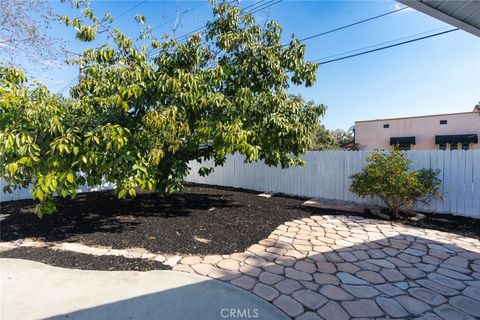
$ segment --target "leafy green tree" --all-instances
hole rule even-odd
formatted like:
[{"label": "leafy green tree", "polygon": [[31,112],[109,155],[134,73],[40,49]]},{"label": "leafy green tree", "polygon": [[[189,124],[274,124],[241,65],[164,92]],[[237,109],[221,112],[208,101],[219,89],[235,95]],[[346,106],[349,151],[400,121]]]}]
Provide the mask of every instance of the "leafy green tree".
[{"label": "leafy green tree", "polygon": [[314,142],[310,150],[320,151],[333,150],[339,150],[340,148],[339,144],[334,135],[327,129],[326,129],[324,125],[319,122],[315,126],[313,133],[313,140]]},{"label": "leafy green tree", "polygon": [[355,143],[354,132],[354,125],[347,130],[339,129],[331,130],[330,133],[336,141],[338,145],[339,148],[345,150],[361,150],[362,146],[357,143]]},{"label": "leafy green tree", "polygon": [[434,199],[442,199],[439,189],[441,182],[438,176],[439,172],[432,169],[423,169],[416,171],[409,171],[411,160],[407,159],[405,153],[395,149],[390,152],[375,151],[368,157],[366,166],[361,173],[351,175],[351,185],[350,190],[361,197],[372,196],[377,196],[385,203],[392,217],[396,218],[401,210],[406,210],[412,207],[416,202],[429,203]]},{"label": "leafy green tree", "polygon": [[[281,26],[271,20],[263,27],[255,23],[252,15],[229,3],[222,2],[213,6],[214,18],[202,32],[181,40],[167,36],[159,40],[150,33],[151,27],[146,25],[137,43],[111,25],[113,20],[108,14],[98,19],[86,1],[72,1],[82,12],[84,18],[62,17],[64,23],[76,29],[79,41],[92,42],[101,31],[108,35],[110,41],[85,51],[81,57],[73,62],[81,65],[82,74],[79,83],[71,91],[72,101],[51,95],[43,86],[29,86],[20,71],[9,68],[1,69],[0,114],[1,118],[0,153],[5,154],[1,160],[1,175],[11,187],[33,185],[32,196],[41,200],[36,212],[38,216],[55,212],[54,192],[62,196],[75,196],[75,190],[82,185],[95,186],[103,180],[113,183],[120,198],[135,196],[138,189],[173,192],[181,189],[183,180],[189,171],[188,163],[192,160],[203,161],[213,158],[215,165],[223,165],[228,154],[237,153],[245,155],[247,161],[261,160],[269,165],[286,167],[303,163],[300,157],[312,145],[312,130],[326,108],[286,93],[291,84],[309,86],[314,84],[318,65],[304,60],[305,46],[293,37],[288,45],[281,44]],[[208,174],[213,168],[202,167],[199,173]],[[137,23],[145,23],[143,16],[136,16]]]}]

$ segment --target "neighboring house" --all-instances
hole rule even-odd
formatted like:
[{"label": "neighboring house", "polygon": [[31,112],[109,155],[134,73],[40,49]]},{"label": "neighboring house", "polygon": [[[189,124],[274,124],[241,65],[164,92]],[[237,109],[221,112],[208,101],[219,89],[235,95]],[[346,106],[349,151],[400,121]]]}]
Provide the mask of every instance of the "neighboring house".
[{"label": "neighboring house", "polygon": [[394,145],[398,145],[402,150],[433,150],[480,149],[480,145],[478,139],[480,135],[480,111],[474,111],[468,112],[411,117],[358,121],[355,122],[355,143],[359,144],[364,149],[370,150],[375,149],[391,149]]}]

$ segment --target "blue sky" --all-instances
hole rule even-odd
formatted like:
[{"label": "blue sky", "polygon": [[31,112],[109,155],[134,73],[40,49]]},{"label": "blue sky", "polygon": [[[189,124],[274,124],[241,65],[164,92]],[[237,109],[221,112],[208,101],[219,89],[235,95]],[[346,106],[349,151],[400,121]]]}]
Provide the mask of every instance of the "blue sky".
[{"label": "blue sky", "polygon": [[[291,93],[300,93],[306,98],[328,105],[327,113],[322,122],[330,129],[351,127],[356,120],[470,111],[480,99],[480,38],[460,30],[445,35],[321,66],[318,71],[316,84],[310,88],[291,87]],[[293,33],[300,38],[309,36],[383,13],[404,6],[394,1],[291,1],[285,0],[256,14],[258,21],[263,23],[267,19],[273,19],[282,24],[285,40]],[[307,41],[307,58],[312,60],[428,31],[432,33],[448,30],[451,26],[416,11],[409,9],[372,21]],[[139,28],[133,19],[135,13],[142,13],[153,27],[163,24],[179,13],[207,1],[150,1],[143,3],[134,10],[116,20],[115,25],[134,38]],[[78,70],[76,66],[60,65],[37,77],[53,91],[68,93],[68,87],[74,83]],[[212,16],[210,6],[206,4],[182,16],[177,34],[181,35],[204,25]],[[141,1],[92,1],[97,14],[107,11],[116,17]],[[80,51],[86,46],[74,40],[74,31],[59,25],[53,28],[52,33],[69,41],[68,47],[73,51]],[[61,13],[74,13],[67,5],[52,1],[51,5]],[[171,31],[172,21],[155,30],[159,35]],[[244,7],[253,1],[243,1],[239,4]]]}]

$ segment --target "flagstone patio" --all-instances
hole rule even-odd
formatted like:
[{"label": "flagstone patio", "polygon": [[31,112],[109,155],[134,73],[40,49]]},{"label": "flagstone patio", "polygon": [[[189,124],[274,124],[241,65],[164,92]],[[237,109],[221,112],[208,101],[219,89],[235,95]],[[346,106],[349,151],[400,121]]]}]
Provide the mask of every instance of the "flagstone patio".
[{"label": "flagstone patio", "polygon": [[228,282],[251,292],[272,303],[291,317],[297,319],[346,319],[366,317],[371,318],[407,318],[412,317],[426,319],[473,319],[480,316],[480,241],[434,230],[426,230],[383,221],[342,216],[314,216],[305,219],[291,221],[281,225],[267,238],[252,246],[245,252],[228,255],[199,257],[195,256],[184,257],[172,270],[195,273]]}]

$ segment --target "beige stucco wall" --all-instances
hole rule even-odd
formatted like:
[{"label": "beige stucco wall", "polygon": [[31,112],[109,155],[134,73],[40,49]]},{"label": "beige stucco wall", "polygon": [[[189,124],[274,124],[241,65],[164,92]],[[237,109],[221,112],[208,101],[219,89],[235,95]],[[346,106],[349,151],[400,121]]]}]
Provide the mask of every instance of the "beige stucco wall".
[{"label": "beige stucco wall", "polygon": [[[433,150],[438,149],[438,145],[435,145],[435,135],[464,134],[476,134],[480,137],[480,112],[466,112],[462,113],[439,115],[404,118],[374,120],[370,121],[359,121],[355,122],[355,141],[367,150],[376,149],[390,149],[390,137],[395,137],[416,136],[416,144],[412,146],[412,150]],[[480,149],[480,143],[470,145],[470,149]],[[447,120],[448,124],[440,125],[440,120]],[[383,128],[383,124],[389,124],[389,128]]]}]

